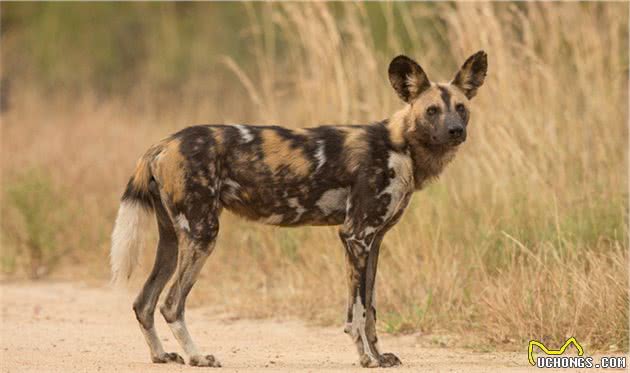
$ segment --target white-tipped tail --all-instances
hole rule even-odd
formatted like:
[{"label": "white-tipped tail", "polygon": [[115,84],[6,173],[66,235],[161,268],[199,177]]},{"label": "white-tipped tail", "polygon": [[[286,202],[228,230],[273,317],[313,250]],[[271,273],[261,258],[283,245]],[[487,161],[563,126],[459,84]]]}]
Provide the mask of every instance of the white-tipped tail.
[{"label": "white-tipped tail", "polygon": [[138,203],[130,201],[123,201],[120,206],[112,235],[112,243],[110,257],[113,284],[125,284],[130,277],[134,268],[138,265],[139,259],[144,245],[142,232],[150,220],[150,213]]}]

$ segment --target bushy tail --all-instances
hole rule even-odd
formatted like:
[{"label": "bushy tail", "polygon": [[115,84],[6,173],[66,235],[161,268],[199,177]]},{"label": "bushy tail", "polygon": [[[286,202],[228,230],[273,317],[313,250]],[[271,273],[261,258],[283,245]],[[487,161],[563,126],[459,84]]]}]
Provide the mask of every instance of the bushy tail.
[{"label": "bushy tail", "polygon": [[123,195],[112,235],[112,243],[110,255],[110,260],[113,284],[122,284],[127,282],[131,275],[134,268],[138,265],[140,256],[144,245],[142,232],[149,222],[154,209],[149,188],[149,184],[152,177],[147,157],[145,156],[139,160],[134,174],[131,178]]}]

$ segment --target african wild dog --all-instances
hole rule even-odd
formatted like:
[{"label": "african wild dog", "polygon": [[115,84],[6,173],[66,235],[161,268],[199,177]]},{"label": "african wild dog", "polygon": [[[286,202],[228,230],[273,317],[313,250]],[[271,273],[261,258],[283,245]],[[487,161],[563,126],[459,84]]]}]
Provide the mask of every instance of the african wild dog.
[{"label": "african wild dog", "polygon": [[459,145],[464,142],[470,115],[469,101],[484,82],[487,68],[487,55],[481,51],[469,57],[449,84],[433,84],[419,65],[405,55],[393,58],[388,71],[392,86],[406,104],[404,108],[382,122],[366,125],[325,126],[295,130],[275,126],[207,125],[186,128],[151,147],[139,161],[124,193],[112,237],[111,262],[114,280],[127,279],[138,260],[141,225],[148,221],[149,213],[154,212],[157,218],[159,238],[154,268],[133,305],[136,316],[150,349],[153,363],[185,362],[179,354],[164,352],[154,327],[154,311],[160,294],[175,271],[176,277],[160,310],[193,366],[221,366],[213,356],[202,354],[191,339],[184,320],[185,301],[205,261],[213,250],[219,229],[219,216],[223,207],[251,220],[279,226],[318,225],[341,225],[339,236],[345,249],[348,272],[348,303],[345,329],[357,346],[361,365],[365,367],[387,367],[401,364],[395,354],[379,352],[375,327],[374,284],[380,245],[385,234],[400,218],[412,194],[438,175],[453,157]]}]

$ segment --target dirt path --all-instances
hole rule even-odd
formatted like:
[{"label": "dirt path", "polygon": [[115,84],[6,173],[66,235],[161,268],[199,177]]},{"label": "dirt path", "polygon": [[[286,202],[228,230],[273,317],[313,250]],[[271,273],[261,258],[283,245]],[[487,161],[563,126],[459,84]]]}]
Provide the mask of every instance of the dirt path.
[{"label": "dirt path", "polygon": [[[1,305],[0,346],[0,371],[5,372],[193,372],[207,371],[212,368],[196,368],[178,365],[158,365],[149,363],[148,351],[130,308],[132,294],[77,284],[63,283],[0,284]],[[187,311],[187,319],[193,335],[202,350],[215,355],[224,364],[220,372],[250,372],[263,370],[268,372],[319,371],[335,372],[368,371],[357,366],[356,354],[348,337],[342,332],[342,328],[316,328],[297,321],[251,320],[235,320],[219,315],[207,308],[198,308]],[[405,365],[393,371],[470,372],[521,372],[534,370],[527,365],[526,353],[476,353],[464,350],[420,347],[415,336],[393,337],[384,335],[380,340],[385,351],[396,352]],[[156,317],[158,330],[167,351],[181,351],[161,317]]]}]

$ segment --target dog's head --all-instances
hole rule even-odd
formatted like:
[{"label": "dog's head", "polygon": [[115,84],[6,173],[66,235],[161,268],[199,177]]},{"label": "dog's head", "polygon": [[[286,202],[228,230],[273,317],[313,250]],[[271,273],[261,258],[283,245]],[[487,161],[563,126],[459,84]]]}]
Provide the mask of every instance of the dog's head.
[{"label": "dog's head", "polygon": [[485,52],[479,51],[468,58],[449,84],[440,84],[432,83],[418,63],[408,57],[402,55],[393,59],[388,69],[390,82],[402,100],[410,105],[406,120],[410,124],[405,135],[409,140],[420,143],[429,147],[455,147],[466,140],[466,129],[470,116],[469,100],[474,97],[479,87],[483,84],[487,70],[487,56]]}]

